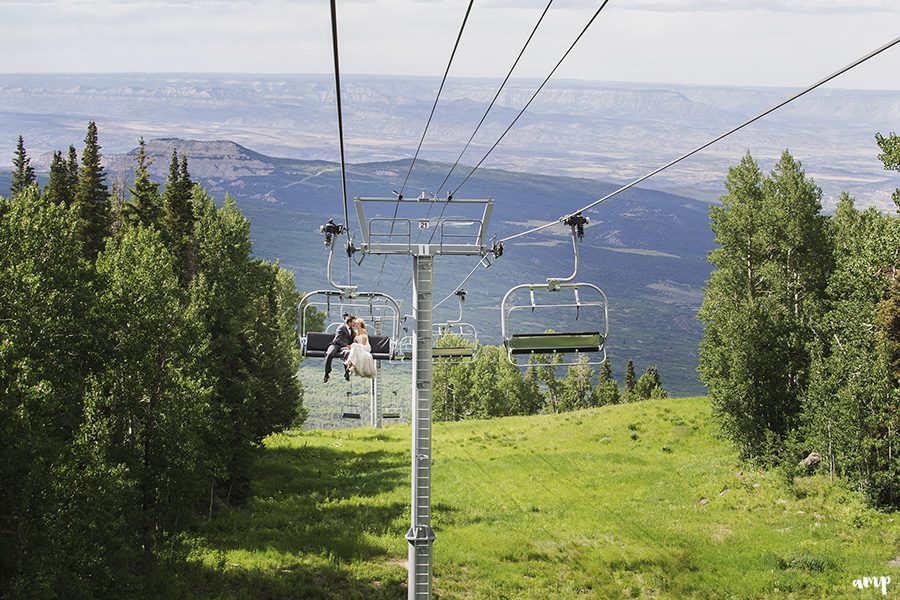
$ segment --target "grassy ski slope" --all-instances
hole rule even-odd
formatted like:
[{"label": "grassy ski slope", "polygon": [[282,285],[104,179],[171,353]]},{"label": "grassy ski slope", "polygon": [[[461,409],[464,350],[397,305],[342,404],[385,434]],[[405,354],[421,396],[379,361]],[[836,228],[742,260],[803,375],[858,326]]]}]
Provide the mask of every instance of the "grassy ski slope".
[{"label": "grassy ski slope", "polygon": [[[900,552],[900,515],[879,513],[864,507],[858,494],[817,474],[789,486],[778,475],[741,464],[729,444],[718,437],[706,398],[686,398],[607,407],[568,414],[435,424],[433,497],[435,542],[435,590],[442,599],[691,598],[840,598],[881,597],[880,591],[854,589],[853,580],[868,576],[890,575],[889,597],[900,597],[900,566],[890,566]],[[213,599],[405,598],[409,486],[409,427],[395,426],[381,430],[293,431],[271,437],[259,466],[251,501],[243,508],[223,510],[188,540],[190,567],[178,574],[176,596]]]}]

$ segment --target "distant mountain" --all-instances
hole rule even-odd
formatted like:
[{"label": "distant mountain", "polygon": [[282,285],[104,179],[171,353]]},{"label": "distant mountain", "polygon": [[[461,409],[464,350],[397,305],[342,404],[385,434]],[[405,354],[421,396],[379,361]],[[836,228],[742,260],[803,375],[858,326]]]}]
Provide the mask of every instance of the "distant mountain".
[{"label": "distant mountain", "polygon": [[[308,160],[336,160],[337,152],[333,81],[325,75],[195,75],[191,74],[25,75],[0,75],[0,154],[10,156],[20,132],[35,153],[52,151],[82,138],[87,119],[98,119],[106,152],[124,152],[133,147],[137,137],[191,137],[206,140],[229,139],[263,152]],[[794,92],[788,89],[625,84],[605,82],[556,81],[547,86],[486,164],[515,171],[555,175],[569,175],[621,182],[643,174],[771,106]],[[882,171],[873,134],[895,130],[900,119],[900,92],[821,89],[647,182],[648,186],[714,202],[722,192],[725,173],[748,150],[770,169],[782,150],[789,147],[826,191],[826,205],[831,206],[843,189],[852,192],[861,202],[891,209],[890,192],[898,186],[895,175]],[[353,162],[391,161],[409,157],[421,134],[439,82],[436,78],[346,76],[343,88],[348,157]],[[454,161],[500,81],[485,79],[449,79],[421,154],[427,160]],[[528,99],[539,82],[515,79],[506,88],[462,164],[474,164]],[[442,178],[423,182],[431,193]]]},{"label": "distant mountain", "polygon": [[[231,141],[205,141],[185,140],[174,138],[166,138],[149,141],[146,146],[146,153],[153,162],[150,167],[151,174],[161,177],[166,177],[173,151],[188,155],[190,160],[190,170],[194,176],[205,181],[234,181],[247,177],[267,177],[274,174],[279,160],[260,154]],[[116,173],[127,174],[132,170],[138,151],[134,149],[126,154],[114,155],[105,160],[106,167]],[[47,159],[45,154],[39,164],[45,164]]]}]

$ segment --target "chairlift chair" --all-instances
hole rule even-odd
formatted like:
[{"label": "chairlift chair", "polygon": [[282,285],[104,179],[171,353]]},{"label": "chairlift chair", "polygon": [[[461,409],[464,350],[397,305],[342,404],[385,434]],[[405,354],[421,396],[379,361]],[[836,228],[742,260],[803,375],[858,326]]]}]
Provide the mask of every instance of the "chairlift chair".
[{"label": "chairlift chair", "polygon": [[[389,325],[390,335],[368,335],[373,357],[377,360],[390,360],[394,355],[397,339],[400,329],[400,311],[398,303],[389,295],[379,292],[361,292],[355,286],[336,284],[332,277],[332,266],[337,238],[344,230],[342,225],[337,225],[331,221],[321,228],[326,237],[326,245],[329,250],[327,272],[329,282],[334,288],[311,291],[303,296],[298,307],[298,333],[300,340],[302,355],[311,358],[324,358],[334,337],[334,333],[341,323],[332,323],[322,331],[308,331],[309,311],[313,309],[323,309],[329,316],[333,305],[340,307],[342,313],[351,310],[372,315],[373,319],[376,311],[381,313],[382,323]],[[353,246],[351,241],[347,247]]]},{"label": "chairlift chair", "polygon": [[400,338],[398,342],[395,354],[395,358],[400,361],[412,360],[413,350],[413,338],[409,334]]},{"label": "chairlift chair", "polygon": [[361,420],[361,408],[357,405],[344,405],[342,408],[342,418],[346,419]]},{"label": "chairlift chair", "polygon": [[[467,294],[466,290],[460,289],[453,293],[458,297],[459,313],[456,319],[433,324],[433,337],[435,341],[432,350],[433,360],[454,364],[474,357],[478,348],[478,331],[472,324],[463,322],[463,305]],[[463,343],[455,343],[451,345],[441,344],[442,339],[447,339],[451,334],[462,340]]]},{"label": "chairlift chair", "polygon": [[[311,358],[324,358],[338,328],[342,323],[332,323],[323,332],[308,331],[306,326],[309,322],[309,310],[328,305],[332,299],[338,299],[345,310],[351,310],[355,307],[363,307],[368,305],[348,302],[342,290],[317,290],[303,295],[298,310],[299,332],[302,355]],[[376,301],[381,302],[394,314],[389,321],[393,326],[392,335],[381,335],[369,334],[369,342],[372,348],[372,356],[377,360],[388,360],[394,357],[396,343],[393,333],[399,328],[397,316],[399,312],[396,301],[388,295],[377,292],[357,292],[353,293],[356,299],[367,298],[372,302]]]},{"label": "chairlift chair", "polygon": [[341,409],[341,415],[342,419],[360,420],[362,415],[362,411],[361,404],[355,400],[356,394],[355,395],[352,386],[346,392],[346,400]]},{"label": "chairlift chair", "polygon": [[401,417],[401,410],[400,406],[391,405],[383,408],[382,413],[382,418],[384,419],[399,420]]},{"label": "chairlift chair", "polygon": [[392,390],[393,398],[392,403],[382,407],[381,414],[382,419],[394,420],[395,421],[400,419],[402,414],[401,407],[398,401],[398,390]]},{"label": "chairlift chair", "polygon": [[[578,364],[600,365],[606,357],[605,345],[608,335],[608,312],[606,295],[599,287],[591,283],[575,282],[579,266],[579,242],[583,237],[587,218],[577,214],[567,218],[564,223],[570,226],[572,236],[575,261],[574,273],[567,278],[548,278],[546,283],[520,284],[510,289],[505,295],[501,303],[501,331],[509,362],[519,367],[536,366],[570,366]],[[599,312],[602,316],[589,320],[586,326],[562,332],[512,332],[511,316],[518,311],[552,311],[556,312],[574,309],[574,322],[584,322],[584,313]],[[557,363],[539,357],[571,354],[596,356],[580,363],[576,360],[567,360]],[[535,292],[565,296],[559,300],[549,301],[539,300]],[[528,294],[528,303],[515,300],[526,290]],[[520,357],[528,357],[524,363]]]}]

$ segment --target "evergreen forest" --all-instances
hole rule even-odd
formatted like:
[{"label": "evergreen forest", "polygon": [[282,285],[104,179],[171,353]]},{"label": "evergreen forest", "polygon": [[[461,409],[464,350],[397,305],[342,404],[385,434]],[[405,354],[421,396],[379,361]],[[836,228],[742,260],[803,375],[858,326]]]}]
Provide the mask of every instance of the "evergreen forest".
[{"label": "evergreen forest", "polygon": [[187,158],[173,153],[168,178],[163,187],[151,181],[142,142],[134,167],[134,184],[129,190],[111,188],[103,167],[96,123],[90,122],[80,157],[74,147],[54,154],[48,182],[40,190],[20,137],[9,198],[0,198],[0,590],[12,598],[135,598],[177,549],[178,535],[197,518],[208,517],[218,508],[240,503],[247,495],[254,462],[267,436],[303,421],[302,389],[295,375],[300,359],[294,326],[294,309],[298,301],[292,274],[252,256],[248,221],[229,198],[221,207],[191,178]]}]

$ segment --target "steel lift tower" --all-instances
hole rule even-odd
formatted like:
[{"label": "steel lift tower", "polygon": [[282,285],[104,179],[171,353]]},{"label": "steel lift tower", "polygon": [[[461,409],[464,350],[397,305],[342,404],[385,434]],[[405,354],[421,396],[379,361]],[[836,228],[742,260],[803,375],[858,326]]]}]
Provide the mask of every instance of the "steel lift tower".
[{"label": "steel lift tower", "polygon": [[[363,243],[357,250],[367,254],[411,255],[413,263],[413,350],[412,403],[411,526],[407,533],[409,574],[408,600],[430,600],[432,596],[433,548],[435,534],[431,527],[432,400],[433,298],[434,258],[441,255],[486,257],[491,250],[484,241],[493,206],[493,200],[464,200],[428,198],[423,196],[419,198],[354,198]],[[428,215],[439,205],[440,217],[366,217],[366,206],[391,204],[398,208],[397,203],[414,212],[416,207],[429,206]],[[442,217],[447,209],[475,212],[474,218]],[[430,243],[420,244],[413,240],[414,231],[428,233]]]}]

